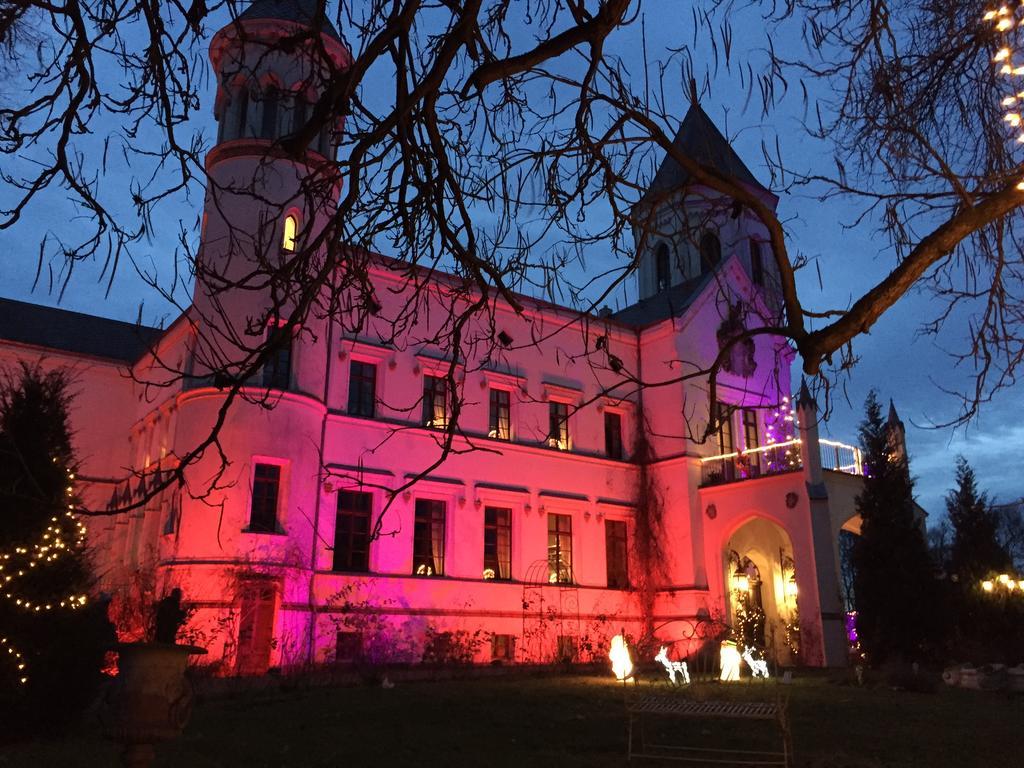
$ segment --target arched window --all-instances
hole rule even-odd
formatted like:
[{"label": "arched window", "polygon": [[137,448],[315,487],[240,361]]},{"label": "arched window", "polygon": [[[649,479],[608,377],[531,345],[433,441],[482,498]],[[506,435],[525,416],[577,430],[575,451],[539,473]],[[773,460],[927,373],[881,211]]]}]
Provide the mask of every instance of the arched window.
[{"label": "arched window", "polygon": [[711,270],[718,264],[721,258],[721,244],[716,234],[710,230],[706,230],[702,235],[700,240],[701,270],[702,274]]},{"label": "arched window", "polygon": [[282,250],[291,253],[296,250],[296,243],[298,222],[294,215],[289,214],[284,219],[282,243]]},{"label": "arched window", "polygon": [[237,92],[235,97],[237,104],[235,112],[235,116],[236,122],[234,127],[235,131],[231,138],[244,138],[246,135],[246,130],[248,114],[249,93],[247,87],[243,86]]},{"label": "arched window", "polygon": [[655,265],[656,291],[660,292],[669,288],[671,283],[671,274],[669,252],[667,244],[663,242],[657,247],[655,255]]},{"label": "arched window", "polygon": [[302,94],[295,94],[293,102],[292,117],[290,133],[294,135],[299,133],[305,125],[307,118],[307,104]]},{"label": "arched window", "polygon": [[276,87],[271,85],[264,92],[262,99],[262,118],[261,123],[260,138],[267,139],[273,139],[277,138],[278,105],[279,105],[280,95],[279,91]]},{"label": "arched window", "polygon": [[761,286],[764,284],[764,268],[760,244],[755,239],[750,239],[751,278],[754,284]]}]

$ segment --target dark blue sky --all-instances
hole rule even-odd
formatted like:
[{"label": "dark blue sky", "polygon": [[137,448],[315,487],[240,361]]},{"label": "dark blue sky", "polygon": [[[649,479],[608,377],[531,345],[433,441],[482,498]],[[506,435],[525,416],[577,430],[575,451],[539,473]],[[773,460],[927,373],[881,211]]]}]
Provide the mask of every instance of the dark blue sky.
[{"label": "dark blue sky", "polygon": [[[982,485],[1004,501],[1024,494],[1016,459],[1024,450],[1024,427],[1018,417],[1020,395],[1010,390],[985,407],[979,419],[965,430],[930,429],[957,413],[957,402],[939,389],[965,385],[972,371],[954,368],[943,348],[957,345],[962,329],[951,328],[940,339],[918,338],[915,329],[937,309],[928,295],[910,294],[854,345],[861,362],[843,385],[850,403],[839,397],[824,431],[834,438],[853,443],[866,392],[874,385],[884,399],[893,398],[905,423],[919,501],[935,517],[943,510],[942,498],[952,481],[956,453],[964,453],[975,467]],[[785,195],[779,209],[790,233],[791,251],[803,253],[815,262],[799,276],[805,306],[817,309],[845,305],[889,270],[895,261],[885,239],[869,222],[850,228],[858,210],[841,201],[821,202],[809,196]],[[162,206],[150,239],[135,250],[133,262],[121,263],[108,296],[102,263],[79,263],[60,307],[126,320],[136,320],[141,303],[143,322],[155,324],[170,320],[177,312],[139,278],[138,271],[157,272],[163,280],[171,277],[179,225],[192,232],[203,197],[197,192]],[[796,97],[762,118],[759,97],[748,100],[736,74],[719,65],[703,105],[762,183],[770,182],[761,148],[779,143],[784,161],[800,170],[827,173],[834,168],[828,147],[807,137],[800,125],[802,106]],[[14,228],[0,231],[0,296],[57,305],[57,292],[49,290],[47,267],[39,286],[32,290],[40,239],[45,235],[73,238],[82,227],[60,189],[43,195]],[[652,57],[669,46],[694,43],[690,5],[674,0],[645,1],[647,48]],[[755,58],[764,45],[765,26],[754,12],[732,12],[733,50]],[[642,70],[640,23],[617,34],[612,46],[634,72]],[[125,189],[140,172],[112,152],[104,184],[108,196]],[[668,99],[681,120],[688,104],[681,81],[665,81]],[[797,58],[802,50],[797,35],[783,30],[774,37],[774,48]],[[212,92],[209,88],[199,116],[192,124],[195,130],[213,131]],[[709,45],[702,32],[693,53],[695,65],[713,67]],[[602,254],[594,251],[587,271],[602,267]],[[0,189],[0,206],[11,200],[10,190]],[[15,82],[0,82],[0,91],[16,88]],[[98,143],[86,139],[82,145],[95,152]],[[156,140],[155,134],[143,134],[138,141]],[[177,299],[187,302],[187,294],[178,288]],[[621,304],[636,295],[631,286]]]}]

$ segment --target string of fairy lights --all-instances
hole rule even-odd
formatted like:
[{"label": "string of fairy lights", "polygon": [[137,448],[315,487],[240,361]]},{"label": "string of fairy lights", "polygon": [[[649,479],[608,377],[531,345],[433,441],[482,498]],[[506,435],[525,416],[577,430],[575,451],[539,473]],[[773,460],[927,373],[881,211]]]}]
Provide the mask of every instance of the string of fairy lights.
[{"label": "string of fairy lights", "polygon": [[[1024,19],[1018,20],[1015,12],[1005,5],[997,9],[985,11],[983,21],[992,23],[995,29],[1000,35],[999,46],[993,58],[994,63],[998,66],[998,74],[1008,78],[1008,94],[1002,99],[1001,104],[1006,110],[1002,119],[1016,134],[1016,142],[1024,145],[1024,120],[1019,109],[1024,102],[1024,63],[1016,55],[1016,48],[1021,28],[1024,28]],[[1015,187],[1024,192],[1024,178]],[[1018,8],[1024,8],[1024,0]]]},{"label": "string of fairy lights", "polygon": [[[64,520],[58,515],[51,518],[39,541],[29,547],[17,546],[10,552],[0,554],[0,564],[1,596],[27,612],[34,613],[64,609],[77,610],[87,603],[87,594],[70,594],[61,599],[41,600],[32,600],[17,593],[15,587],[18,579],[24,577],[37,568],[41,568],[58,560],[61,556],[84,546],[88,527],[74,515],[75,506],[73,502],[75,474],[71,469],[65,469],[68,484],[65,489],[66,508],[63,514]],[[28,680],[24,656],[7,637],[0,637],[0,648],[5,648],[9,659],[13,662],[20,674],[19,682],[24,685]],[[54,456],[53,463],[59,460]]]}]

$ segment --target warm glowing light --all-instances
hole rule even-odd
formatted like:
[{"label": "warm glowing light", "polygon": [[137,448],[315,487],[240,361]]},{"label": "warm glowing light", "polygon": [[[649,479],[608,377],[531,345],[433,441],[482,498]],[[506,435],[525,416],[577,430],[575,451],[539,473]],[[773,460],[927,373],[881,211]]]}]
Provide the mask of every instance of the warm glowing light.
[{"label": "warm glowing light", "polygon": [[494,579],[496,575],[494,569],[490,568],[485,568],[483,571],[483,579],[487,580]]},{"label": "warm glowing light", "polygon": [[743,573],[736,573],[733,578],[734,590],[742,592],[747,592],[750,588],[750,584],[749,577]]},{"label": "warm glowing light", "polygon": [[667,646],[661,646],[659,653],[656,655],[654,660],[661,663],[666,669],[671,683],[676,685],[676,673],[680,674],[683,685],[691,683],[687,665],[685,661],[674,661],[667,659]]},{"label": "warm glowing light", "polygon": [[1009,113],[1004,116],[1004,121],[1008,122],[1012,127],[1018,127],[1021,123],[1021,115],[1018,113]]},{"label": "warm glowing light", "polygon": [[721,668],[720,681],[740,681],[740,666],[742,658],[736,646],[736,644],[730,641],[722,642],[720,650],[720,664]]},{"label": "warm glowing light", "polygon": [[990,580],[984,580],[982,583],[982,587],[985,592],[992,592],[994,588],[994,583]]},{"label": "warm glowing light", "polygon": [[1013,590],[1017,587],[1017,583],[1015,580],[1011,579],[1006,582],[1006,584],[1007,588],[1012,591]]},{"label": "warm glowing light", "polygon": [[751,670],[753,677],[761,677],[767,679],[769,676],[767,665],[767,661],[763,659],[754,659],[750,648],[746,648],[741,656]]},{"label": "warm glowing light", "polygon": [[612,670],[615,675],[617,680],[623,681],[631,675],[633,670],[633,666],[625,638],[621,633],[612,638],[609,653],[609,657],[612,663]]},{"label": "warm glowing light", "polygon": [[996,24],[996,31],[1005,31],[1013,27],[1013,21],[1006,18],[1004,18],[999,20]]},{"label": "warm glowing light", "polygon": [[1007,48],[1002,48],[995,54],[994,59],[995,62],[1000,62],[1005,60],[1009,58],[1010,54],[1010,50]]},{"label": "warm glowing light", "polygon": [[998,581],[1003,584],[1006,585],[1009,580],[1009,575],[1004,573],[1005,574],[1000,574],[998,577]]},{"label": "warm glowing light", "polygon": [[789,597],[797,597],[798,593],[798,586],[795,577],[791,577],[787,582],[785,587],[786,595]]},{"label": "warm glowing light", "polygon": [[296,249],[297,221],[295,216],[289,215],[285,217],[283,228],[282,250],[293,253]]}]

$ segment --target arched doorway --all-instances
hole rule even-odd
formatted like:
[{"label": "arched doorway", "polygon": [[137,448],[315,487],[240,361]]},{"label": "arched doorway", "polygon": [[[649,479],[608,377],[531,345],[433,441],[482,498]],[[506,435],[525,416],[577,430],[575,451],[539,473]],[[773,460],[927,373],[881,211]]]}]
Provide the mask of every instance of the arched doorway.
[{"label": "arched doorway", "polygon": [[723,562],[728,618],[735,640],[743,647],[749,646],[782,664],[797,663],[799,650],[799,619],[796,583],[796,569],[790,537],[781,526],[763,517],[754,517],[745,522],[730,535],[723,548]]}]

